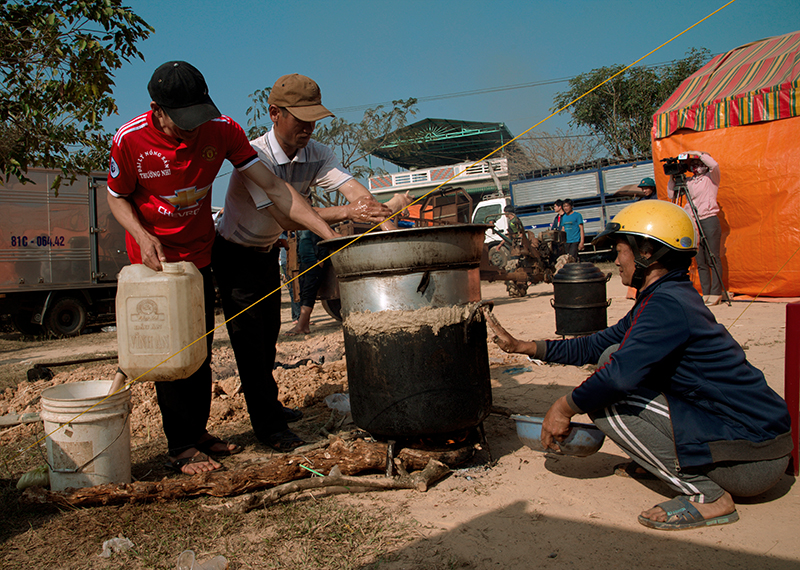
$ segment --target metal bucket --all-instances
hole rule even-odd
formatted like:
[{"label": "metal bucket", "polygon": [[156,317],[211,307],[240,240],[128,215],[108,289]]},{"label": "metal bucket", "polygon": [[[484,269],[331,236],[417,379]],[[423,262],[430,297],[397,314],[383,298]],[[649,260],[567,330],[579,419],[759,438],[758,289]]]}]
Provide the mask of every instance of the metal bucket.
[{"label": "metal bucket", "polygon": [[607,308],[610,303],[606,296],[606,284],[612,273],[604,274],[592,263],[568,263],[553,276],[554,296],[550,303],[555,308],[556,334],[578,336],[591,334],[607,328]]},{"label": "metal bucket", "polygon": [[[491,404],[491,391],[485,323],[478,308],[480,304],[479,267],[486,225],[466,224],[407,229],[367,234],[331,258],[339,280],[351,407],[355,424],[376,436],[391,438],[445,434],[476,426],[488,415]],[[348,244],[353,238],[339,238],[322,242],[332,252]]]}]

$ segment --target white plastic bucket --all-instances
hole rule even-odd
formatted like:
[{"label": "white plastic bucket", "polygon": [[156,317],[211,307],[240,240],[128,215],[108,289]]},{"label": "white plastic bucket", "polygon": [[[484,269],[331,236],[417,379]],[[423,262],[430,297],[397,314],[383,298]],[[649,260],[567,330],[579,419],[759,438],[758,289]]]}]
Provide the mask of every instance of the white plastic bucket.
[{"label": "white plastic bucket", "polygon": [[206,339],[193,343],[205,334],[205,315],[202,274],[192,262],[162,263],[163,271],[155,271],[141,264],[127,265],[119,273],[116,301],[119,367],[132,379],[145,375],[141,380],[160,381],[169,381],[188,377],[200,368],[207,355]]},{"label": "white plastic bucket", "polygon": [[130,391],[126,389],[114,394],[98,404],[108,393],[113,381],[86,381],[59,385],[44,390],[41,395],[42,410],[41,415],[47,435],[46,444],[51,490],[62,491],[68,488],[81,488],[110,483],[131,483],[130,434]]}]

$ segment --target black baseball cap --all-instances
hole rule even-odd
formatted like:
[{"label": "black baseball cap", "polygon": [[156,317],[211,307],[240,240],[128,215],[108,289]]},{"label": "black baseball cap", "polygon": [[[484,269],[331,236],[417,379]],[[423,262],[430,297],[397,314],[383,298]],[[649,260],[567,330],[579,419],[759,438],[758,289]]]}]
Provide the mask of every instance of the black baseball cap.
[{"label": "black baseball cap", "polygon": [[173,122],[181,129],[189,131],[198,127],[204,123],[221,115],[208,94],[208,88],[203,76],[195,67],[185,61],[170,61],[159,66],[155,71],[148,85],[148,91],[153,101],[164,110]]}]

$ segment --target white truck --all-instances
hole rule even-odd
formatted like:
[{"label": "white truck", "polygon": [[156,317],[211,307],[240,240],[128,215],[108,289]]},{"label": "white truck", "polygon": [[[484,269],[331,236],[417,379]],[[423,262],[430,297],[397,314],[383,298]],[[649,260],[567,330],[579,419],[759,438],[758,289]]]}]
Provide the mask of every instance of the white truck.
[{"label": "white truck", "polygon": [[71,336],[79,334],[85,327],[90,316],[113,314],[118,272],[128,263],[124,230],[112,215],[107,202],[106,173],[78,177],[72,184],[62,183],[57,193],[49,187],[59,171],[42,169],[29,169],[27,176],[33,181],[25,184],[16,181],[0,182],[0,203],[3,209],[3,221],[0,225],[0,315],[7,315],[19,331],[29,335],[46,332],[55,336]]},{"label": "white truck", "polygon": [[[472,218],[472,223],[479,224],[493,224],[496,230],[503,232],[504,234],[508,232],[508,220],[503,214],[505,207],[511,203],[510,198],[496,194],[493,194],[485,198],[476,205],[473,211]],[[495,231],[490,229],[486,231],[485,243],[491,246],[502,241]]]}]

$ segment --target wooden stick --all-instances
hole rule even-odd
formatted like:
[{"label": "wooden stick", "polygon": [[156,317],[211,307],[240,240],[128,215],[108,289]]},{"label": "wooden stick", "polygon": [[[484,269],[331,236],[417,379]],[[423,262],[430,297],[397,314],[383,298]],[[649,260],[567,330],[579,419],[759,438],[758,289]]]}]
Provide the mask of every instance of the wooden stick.
[{"label": "wooden stick", "polygon": [[[210,472],[164,479],[158,482],[138,481],[128,484],[110,484],[58,492],[54,492],[40,488],[29,488],[23,494],[23,500],[34,502],[49,502],[70,506],[88,506],[170,500],[207,495],[219,497],[236,496],[306,478],[310,474],[301,465],[329,474],[336,465],[343,476],[372,471],[385,471],[387,445],[379,442],[366,442],[360,438],[349,443],[334,437],[329,446],[302,454],[285,454],[266,462],[252,465],[238,470]],[[441,452],[434,452],[412,449],[404,449],[396,456],[408,470],[424,470],[432,458],[445,465],[454,466],[464,463],[474,455],[474,447],[467,446],[463,448]],[[424,481],[415,481],[415,488],[422,488]],[[364,482],[359,479],[353,486],[363,486]]]}]

